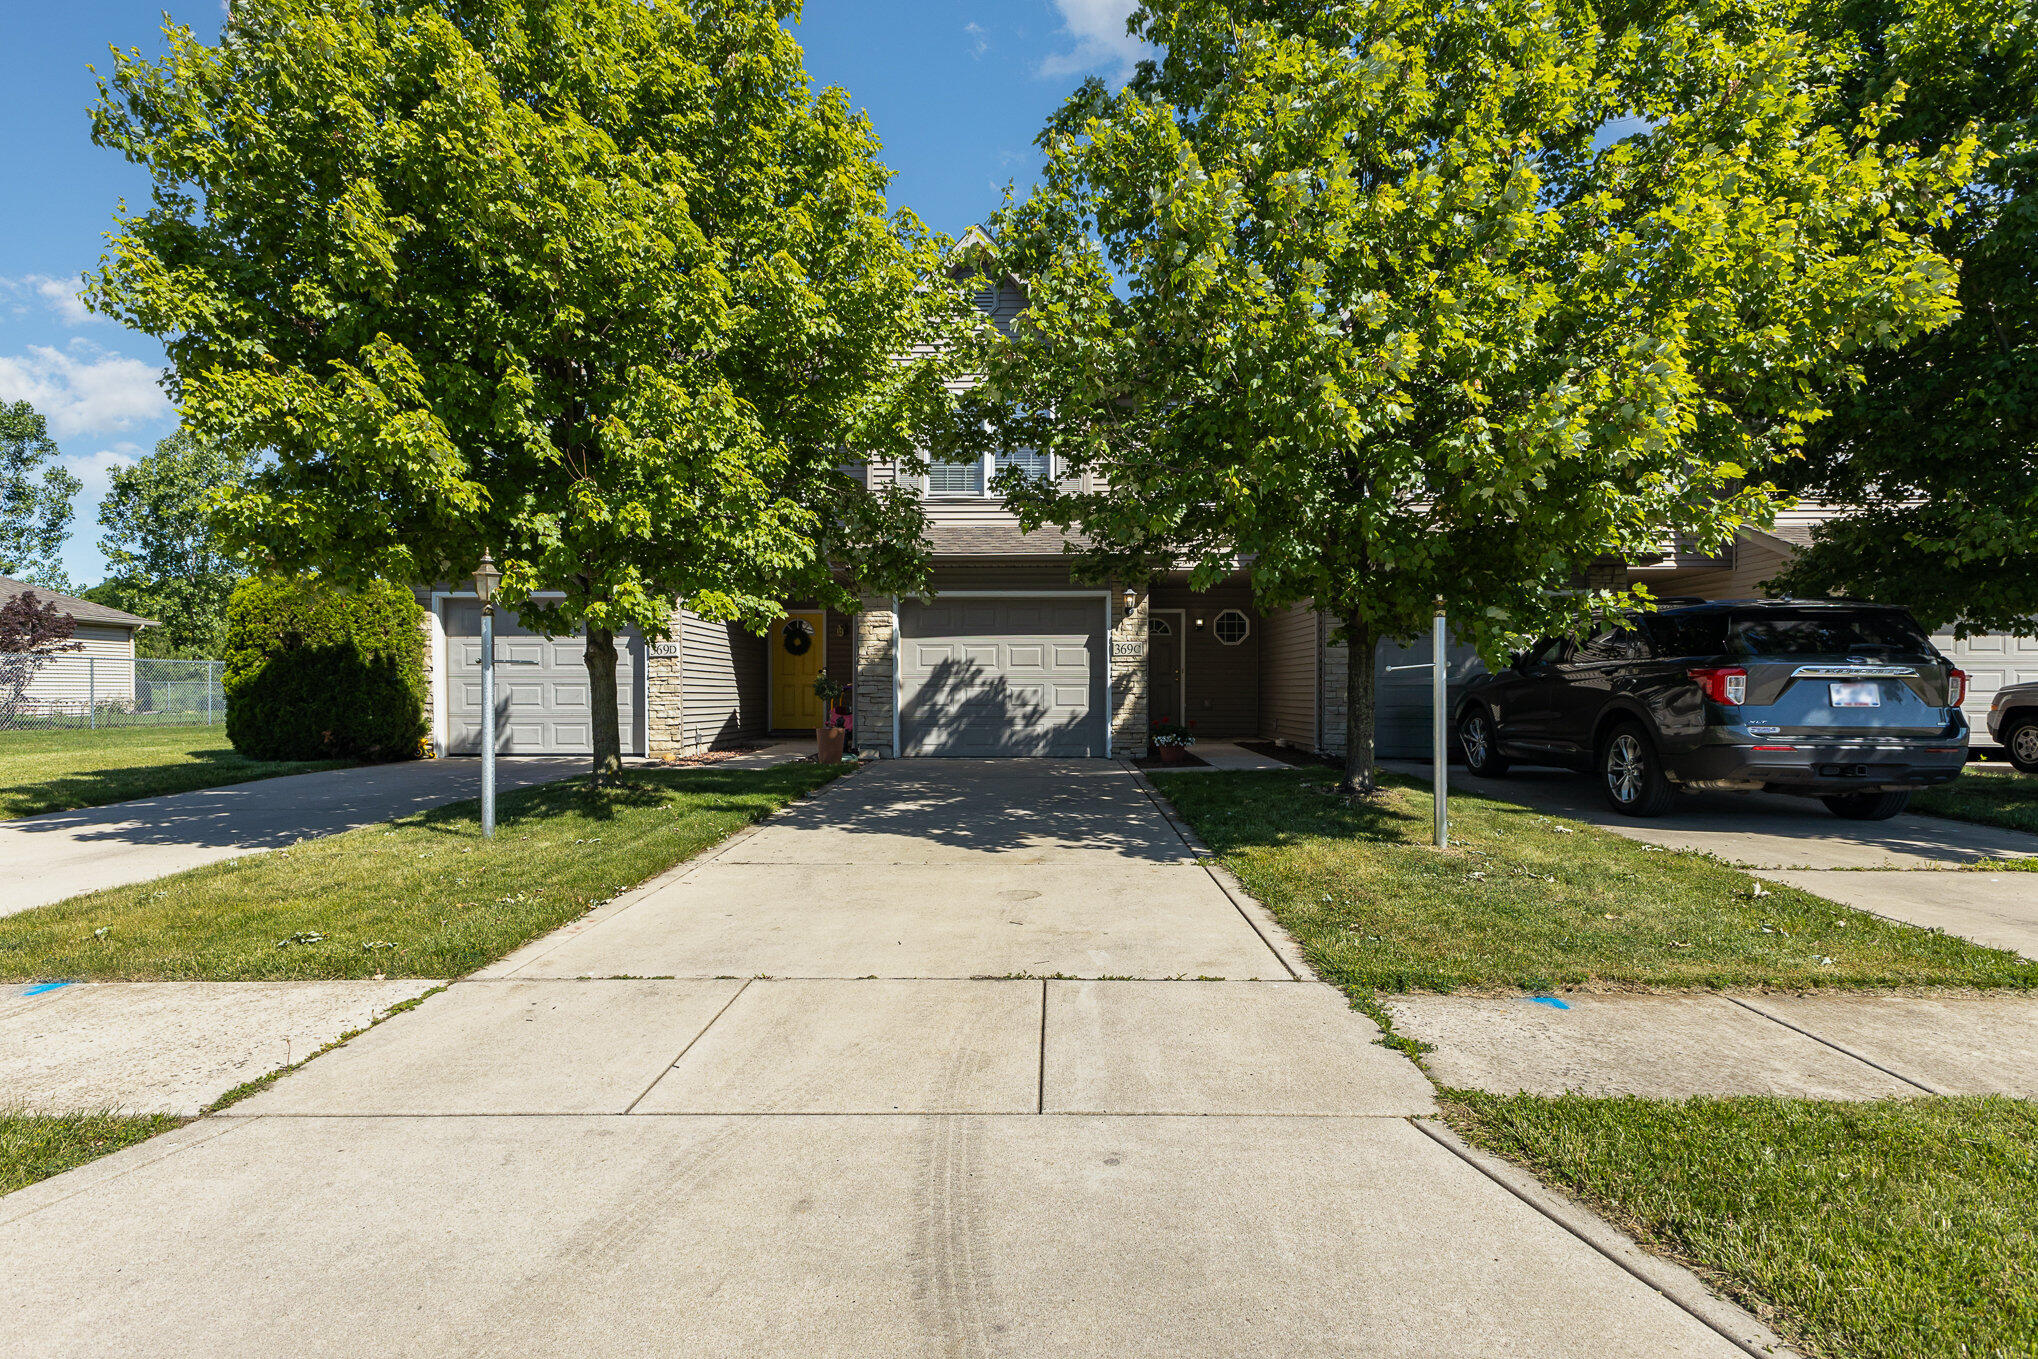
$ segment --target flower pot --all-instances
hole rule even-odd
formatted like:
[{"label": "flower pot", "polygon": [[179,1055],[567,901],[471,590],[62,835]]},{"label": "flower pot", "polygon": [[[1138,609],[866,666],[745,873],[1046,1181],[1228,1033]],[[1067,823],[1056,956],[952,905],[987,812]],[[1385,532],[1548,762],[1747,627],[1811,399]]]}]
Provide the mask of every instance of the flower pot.
[{"label": "flower pot", "polygon": [[831,726],[824,726],[816,729],[817,749],[817,761],[822,764],[833,764],[839,762],[843,756],[847,735],[846,728]]},{"label": "flower pot", "polygon": [[1154,747],[1161,764],[1177,765],[1185,763],[1187,758],[1187,752],[1185,747],[1177,745],[1163,745]]}]

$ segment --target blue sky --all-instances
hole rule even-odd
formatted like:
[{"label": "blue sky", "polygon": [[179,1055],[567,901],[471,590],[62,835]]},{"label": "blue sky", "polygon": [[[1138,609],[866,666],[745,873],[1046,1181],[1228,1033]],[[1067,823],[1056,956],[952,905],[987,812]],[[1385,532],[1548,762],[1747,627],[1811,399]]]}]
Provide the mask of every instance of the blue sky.
[{"label": "blue sky", "polygon": [[[105,65],[110,45],[158,52],[161,11],[212,38],[223,11],[218,0],[77,0],[38,4],[22,0],[0,17],[0,185],[7,189],[0,238],[0,401],[30,400],[46,415],[69,468],[85,482],[64,563],[76,587],[103,578],[96,509],[110,473],[174,429],[174,414],[156,384],[164,356],[155,341],[93,316],[76,302],[77,276],[97,263],[116,202],[145,200],[148,180],[116,154],[91,145],[87,114],[96,89],[87,65]],[[893,202],[913,208],[934,228],[956,234],[996,208],[1007,180],[1027,186],[1039,163],[1032,139],[1061,96],[1087,73],[1122,79],[1138,55],[1123,29],[1132,0],[808,0],[799,32],[815,82],[847,88],[855,105],[868,109],[894,171]]]}]

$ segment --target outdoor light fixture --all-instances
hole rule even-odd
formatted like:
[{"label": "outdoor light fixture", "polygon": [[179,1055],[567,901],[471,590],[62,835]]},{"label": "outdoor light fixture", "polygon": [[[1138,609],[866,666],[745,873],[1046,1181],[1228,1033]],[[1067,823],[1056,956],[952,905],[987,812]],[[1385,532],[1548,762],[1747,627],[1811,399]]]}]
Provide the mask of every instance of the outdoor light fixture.
[{"label": "outdoor light fixture", "polygon": [[1128,588],[1123,591],[1122,598],[1122,604],[1123,612],[1128,615],[1134,612],[1137,601],[1137,596],[1134,590]]},{"label": "outdoor light fixture", "polygon": [[495,824],[495,766],[496,716],[494,696],[494,659],[493,615],[496,590],[502,577],[488,552],[485,552],[473,575],[475,594],[481,606],[482,737],[482,772],[481,819],[483,836],[492,840]]},{"label": "outdoor light fixture", "polygon": [[476,596],[486,612],[492,609],[493,601],[502,575],[493,562],[490,554],[486,550],[473,575]]},{"label": "outdoor light fixture", "polygon": [[1205,631],[1206,621],[1203,617],[1197,617],[1194,621],[1193,626],[1195,631],[1200,632]]}]

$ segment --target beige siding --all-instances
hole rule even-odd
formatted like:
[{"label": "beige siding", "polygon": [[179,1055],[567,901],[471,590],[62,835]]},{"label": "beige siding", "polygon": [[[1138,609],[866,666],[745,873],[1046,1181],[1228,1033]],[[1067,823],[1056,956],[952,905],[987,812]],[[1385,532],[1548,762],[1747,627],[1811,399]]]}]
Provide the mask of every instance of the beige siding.
[{"label": "beige siding", "polygon": [[135,698],[133,633],[130,629],[99,624],[77,624],[72,639],[78,648],[57,654],[44,663],[23,693],[31,701],[85,704],[89,699],[99,703],[130,702]]},{"label": "beige siding", "polygon": [[681,612],[681,703],[687,750],[694,751],[762,735],[767,730],[768,708],[765,643],[736,624],[711,622],[684,608]]},{"label": "beige siding", "polygon": [[1261,626],[1259,705],[1259,735],[1304,749],[1316,749],[1319,738],[1317,718],[1318,678],[1317,615],[1305,606],[1295,605],[1263,619]]}]

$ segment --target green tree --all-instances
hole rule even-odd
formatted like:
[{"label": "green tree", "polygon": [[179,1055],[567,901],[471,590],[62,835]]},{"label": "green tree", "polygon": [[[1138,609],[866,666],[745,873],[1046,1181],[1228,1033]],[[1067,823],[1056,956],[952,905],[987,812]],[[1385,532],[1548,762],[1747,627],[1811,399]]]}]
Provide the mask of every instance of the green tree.
[{"label": "green tree", "polygon": [[1886,135],[1932,149],[1975,135],[1987,153],[1960,195],[1962,211],[1933,231],[1936,247],[1960,262],[1960,318],[1893,351],[1864,355],[1860,385],[1833,394],[1834,415],[1813,431],[1803,465],[1785,472],[1789,485],[1859,510],[1815,529],[1815,542],[1776,583],[1797,594],[1847,594],[1907,606],[1932,626],[1955,622],[1961,631],[2038,631],[2038,17],[2029,4],[1996,0],[1843,0],[1813,7],[1809,20],[1855,48],[1829,119],[1843,126],[1902,84],[1904,105]]},{"label": "green tree", "polygon": [[1373,787],[1373,671],[1378,642],[1424,631],[1437,598],[1489,657],[1523,631],[1575,625],[1591,607],[1645,602],[1645,592],[1566,591],[1596,559],[1652,557],[1673,531],[1715,547],[1771,507],[1765,471],[1822,412],[1812,384],[1846,380],[1863,349],[1942,323],[1953,309],[1951,268],[1909,225],[1940,220],[1972,154],[1964,142],[1923,155],[1883,138],[1880,108],[1843,133],[1815,116],[1827,53],[1758,6],[1652,7],[1645,20],[1606,23],[1568,0],[1495,0],[1491,3],[1146,0],[1130,22],[1162,54],[1115,96],[1093,82],[1071,98],[1041,137],[1047,164],[1039,187],[999,219],[1000,246],[1029,281],[1031,305],[1017,339],[978,356],[986,377],[954,438],[1054,449],[1077,480],[1005,487],[1026,522],[1080,527],[1084,570],[1125,574],[1178,562],[1203,586],[1245,565],[1265,608],[1313,600],[1352,649],[1345,787]]},{"label": "green tree", "polygon": [[164,340],[184,421],[204,440],[269,459],[221,512],[227,538],[268,565],[337,580],[460,581],[487,548],[505,566],[504,601],[552,631],[586,630],[598,776],[620,769],[614,643],[626,626],[662,635],[676,595],[707,616],[763,625],[791,595],[852,607],[860,588],[907,588],[924,574],[918,504],[903,490],[872,491],[843,468],[845,447],[912,459],[914,431],[945,402],[945,357],[893,362],[969,311],[942,269],[942,246],[909,213],[890,214],[874,133],[839,91],[810,89],[786,0],[242,0],[213,47],[172,26],[161,61],[119,54],[94,113],[96,138],[151,171],[153,204],[122,216],[90,297],[96,307]]},{"label": "green tree", "polygon": [[227,552],[213,517],[218,498],[245,483],[249,472],[247,455],[222,449],[179,428],[133,465],[115,472],[98,514],[105,533],[98,544],[111,569],[109,579],[101,587],[121,608],[158,620],[163,626],[144,630],[137,638],[138,654],[218,658],[224,643],[225,606],[235,586],[246,574]]},{"label": "green tree", "polygon": [[73,502],[83,483],[57,463],[58,446],[48,433],[44,417],[28,402],[21,399],[10,404],[0,403],[0,574],[64,593],[71,588],[59,557],[74,513]]}]

